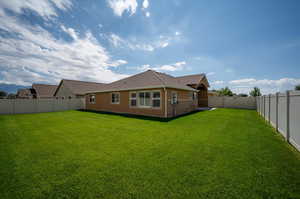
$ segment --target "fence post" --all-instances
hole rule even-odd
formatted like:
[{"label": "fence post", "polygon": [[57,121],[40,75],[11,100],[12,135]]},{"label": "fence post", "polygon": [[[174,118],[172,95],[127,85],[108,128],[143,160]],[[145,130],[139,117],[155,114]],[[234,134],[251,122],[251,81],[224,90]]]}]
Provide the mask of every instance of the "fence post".
[{"label": "fence post", "polygon": [[279,94],[277,91],[276,96],[276,130],[278,133],[278,116],[279,102]]},{"label": "fence post", "polygon": [[266,96],[264,94],[263,98],[264,106],[264,119],[266,119]]},{"label": "fence post", "polygon": [[271,119],[270,121],[271,117],[270,119],[271,109],[271,94],[269,94],[269,108],[268,112],[269,110],[268,119],[269,123],[271,123]]},{"label": "fence post", "polygon": [[286,113],[287,111],[287,119],[286,117],[287,121],[286,119],[287,124],[286,129],[287,133],[286,131],[286,138],[287,142],[289,142],[290,132],[290,92],[288,91],[286,91],[286,104],[287,102],[286,106],[287,110]]},{"label": "fence post", "polygon": [[260,108],[259,100],[259,96],[256,96],[256,105],[257,107],[256,108],[259,115],[259,109],[260,111],[259,107]]}]

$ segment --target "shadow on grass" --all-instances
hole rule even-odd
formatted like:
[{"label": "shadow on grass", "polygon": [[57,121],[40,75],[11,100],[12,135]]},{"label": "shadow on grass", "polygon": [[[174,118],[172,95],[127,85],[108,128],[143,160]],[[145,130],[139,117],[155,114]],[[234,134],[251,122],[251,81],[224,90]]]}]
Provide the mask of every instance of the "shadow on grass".
[{"label": "shadow on grass", "polygon": [[151,116],[145,116],[132,114],[124,113],[118,113],[103,111],[87,110],[83,110],[77,110],[83,112],[88,112],[100,114],[115,115],[130,118],[145,120],[155,121],[162,122],[168,122],[173,120],[176,119],[190,115],[192,115],[196,113],[206,111],[204,110],[197,110],[184,114],[180,115],[170,118],[155,117]]}]

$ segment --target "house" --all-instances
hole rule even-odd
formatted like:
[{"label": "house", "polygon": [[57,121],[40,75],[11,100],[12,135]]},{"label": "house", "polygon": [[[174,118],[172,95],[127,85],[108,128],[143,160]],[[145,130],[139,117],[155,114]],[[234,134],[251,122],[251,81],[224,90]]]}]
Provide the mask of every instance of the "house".
[{"label": "house", "polygon": [[55,91],[57,87],[56,85],[40,84],[32,84],[32,87],[30,88],[22,89],[18,90],[16,97],[18,98],[27,99],[44,98],[53,98],[54,94]]},{"label": "house", "polygon": [[57,88],[57,85],[38,84],[33,84],[32,87],[33,91],[34,89],[35,94],[35,98],[53,98],[55,92]]},{"label": "house", "polygon": [[66,98],[70,99],[73,98],[82,98],[84,99],[86,93],[91,91],[100,90],[104,87],[105,84],[101,83],[90,82],[73,80],[68,80],[64,79],[62,80],[61,80],[57,88],[54,93],[54,96],[57,98],[65,99]]},{"label": "house", "polygon": [[33,89],[29,88],[23,88],[25,89],[20,89],[17,91],[16,98],[23,99],[30,99],[34,98],[34,94],[33,96],[34,92]]},{"label": "house", "polygon": [[205,75],[203,74],[178,77],[174,77],[169,75],[151,70],[150,70],[104,85],[102,88],[86,93],[86,109],[88,110],[121,113],[160,117],[168,118],[173,117],[194,111],[200,106],[207,106],[207,89],[209,85]]}]

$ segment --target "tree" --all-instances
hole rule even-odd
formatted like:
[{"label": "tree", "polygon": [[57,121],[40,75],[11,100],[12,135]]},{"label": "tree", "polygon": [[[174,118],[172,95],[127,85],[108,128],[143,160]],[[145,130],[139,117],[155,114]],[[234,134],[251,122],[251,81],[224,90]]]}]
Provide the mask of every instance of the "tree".
[{"label": "tree", "polygon": [[220,89],[218,92],[219,95],[222,96],[232,96],[235,94],[227,87]]},{"label": "tree", "polygon": [[4,91],[0,91],[0,99],[6,98],[7,94],[8,93]]},{"label": "tree", "polygon": [[9,94],[8,94],[7,98],[10,99],[16,99],[16,94],[12,93],[11,93]]},{"label": "tree", "polygon": [[248,97],[248,94],[240,93],[242,94],[240,94],[237,96],[244,97]]},{"label": "tree", "polygon": [[300,90],[300,84],[299,84],[295,86],[295,90]]},{"label": "tree", "polygon": [[253,89],[249,94],[254,97],[259,96],[261,96],[261,93],[259,88],[258,87],[254,87]]}]

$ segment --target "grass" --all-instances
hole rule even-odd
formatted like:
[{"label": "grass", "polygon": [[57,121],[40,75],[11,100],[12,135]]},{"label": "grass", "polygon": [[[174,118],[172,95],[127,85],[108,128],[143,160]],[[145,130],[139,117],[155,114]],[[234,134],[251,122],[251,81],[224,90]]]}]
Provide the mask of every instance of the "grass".
[{"label": "grass", "polygon": [[22,199],[47,198],[188,198],[300,198],[300,153],[285,142],[282,137],[278,134],[259,117],[255,111],[227,109],[216,109],[218,110],[200,112],[166,122],[104,114],[76,111],[36,114],[12,115],[0,116],[0,198]]}]

